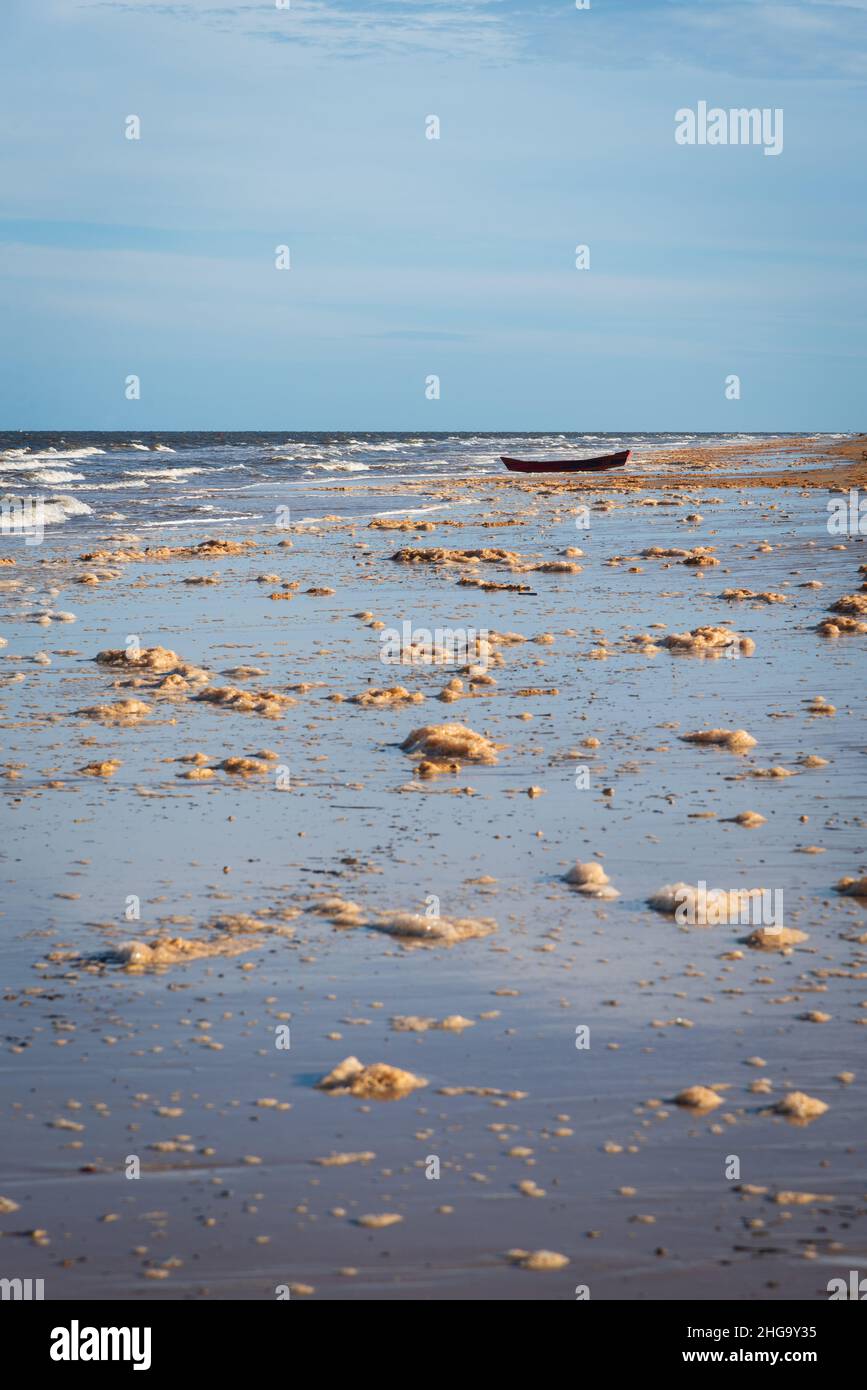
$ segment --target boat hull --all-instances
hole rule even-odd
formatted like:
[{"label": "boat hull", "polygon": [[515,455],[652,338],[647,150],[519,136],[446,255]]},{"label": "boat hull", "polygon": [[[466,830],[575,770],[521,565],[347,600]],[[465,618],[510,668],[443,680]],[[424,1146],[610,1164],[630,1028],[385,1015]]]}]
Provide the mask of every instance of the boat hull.
[{"label": "boat hull", "polygon": [[529,473],[580,472],[590,472],[603,471],[624,466],[631,455],[631,451],[627,450],[593,458],[577,460],[541,460],[535,461],[518,459],[507,456],[501,456],[501,460],[508,470]]}]

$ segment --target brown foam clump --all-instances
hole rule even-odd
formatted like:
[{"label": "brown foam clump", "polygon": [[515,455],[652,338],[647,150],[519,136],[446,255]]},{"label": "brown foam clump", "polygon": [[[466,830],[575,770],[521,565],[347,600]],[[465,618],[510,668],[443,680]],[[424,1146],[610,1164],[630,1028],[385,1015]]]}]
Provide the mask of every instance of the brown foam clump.
[{"label": "brown foam clump", "polygon": [[736,754],[744,753],[757,744],[757,740],[744,729],[734,730],[715,728],[687,733],[680,736],[682,741],[703,746],[715,746],[722,747]]},{"label": "brown foam clump", "polygon": [[92,719],[107,724],[122,726],[132,726],[152,712],[151,707],[142,701],[128,699],[109,704],[104,704],[88,707],[75,711],[76,715]]},{"label": "brown foam clump", "polygon": [[249,691],[230,686],[222,687],[208,686],[195,697],[196,700],[221,706],[238,712],[259,714],[269,718],[278,718],[284,710],[297,704],[294,698],[272,690],[262,691]]},{"label": "brown foam clump", "polygon": [[817,630],[822,636],[833,638],[842,635],[862,635],[867,633],[867,623],[850,616],[835,616],[837,617],[824,619],[817,625]]},{"label": "brown foam clump", "polygon": [[369,924],[375,929],[396,937],[404,946],[450,946],[466,940],[486,937],[497,930],[497,922],[491,918],[452,918],[440,916],[430,916],[400,911],[380,912]]},{"label": "brown foam clump", "polygon": [[[497,763],[497,752],[500,747],[485,736],[477,733],[462,724],[432,724],[419,727],[411,732],[400,745],[403,750],[410,753],[419,753],[433,760],[450,760],[492,765]],[[437,770],[453,770],[443,766]]]},{"label": "brown foam clump", "polygon": [[816,768],[828,765],[828,760],[818,755],[812,754],[805,755],[798,760],[802,765],[811,768]]},{"label": "brown foam clump", "polygon": [[514,582],[499,582],[492,580],[487,580],[476,577],[463,576],[457,581],[460,586],[477,588],[485,592],[493,592],[497,591],[526,593],[531,592],[530,585]]},{"label": "brown foam clump", "polygon": [[350,697],[350,702],[364,706],[387,706],[406,703],[421,703],[425,697],[421,692],[412,692],[401,686],[397,685],[386,688],[378,688],[372,687],[355,696]]},{"label": "brown foam clump", "polygon": [[174,651],[158,646],[149,648],[131,649],[110,649],[99,652],[95,659],[97,663],[108,665],[134,668],[157,672],[176,669],[183,664],[181,659]]},{"label": "brown foam clump", "polygon": [[130,548],[113,551],[99,550],[83,554],[78,558],[84,562],[113,563],[125,563],[174,559],[195,559],[228,556],[243,555],[256,546],[256,541],[246,540],[237,542],[211,538],[204,540],[195,546]]},{"label": "brown foam clump", "polygon": [[365,925],[367,918],[364,910],[358,903],[333,895],[322,899],[318,899],[310,906],[309,911],[318,916],[326,917],[334,926],[343,927],[353,927]]},{"label": "brown foam clump", "polygon": [[842,596],[831,605],[831,611],[836,613],[854,615],[867,615],[867,593],[863,592]]},{"label": "brown foam clump", "polygon": [[537,573],[562,573],[577,574],[582,572],[583,567],[573,562],[560,560],[558,561],[549,561],[530,566],[520,566],[522,571]]},{"label": "brown foam clump", "polygon": [[809,939],[808,934],[794,928],[778,927],[757,927],[746,939],[746,943],[756,949],[784,951]]},{"label": "brown foam clump", "polygon": [[360,1152],[332,1152],[329,1156],[316,1158],[311,1161],[319,1166],[345,1166],[357,1163],[367,1163],[375,1160],[376,1154],[370,1150]]},{"label": "brown foam clump", "polygon": [[520,556],[515,552],[499,548],[463,549],[449,549],[441,547],[403,547],[391,557],[394,562],[405,564],[420,564],[474,566],[481,563],[504,564],[519,564]]},{"label": "brown foam clump", "polygon": [[435,529],[436,523],[429,521],[414,520],[410,518],[375,518],[368,523],[368,529],[395,531],[421,531],[430,532]]},{"label": "brown foam clump", "polygon": [[368,1229],[383,1229],[399,1223],[404,1219],[402,1215],[395,1213],[380,1213],[376,1214],[365,1214],[358,1218],[355,1224]]},{"label": "brown foam clump", "polygon": [[807,705],[808,712],[814,715],[832,717],[836,714],[836,707],[832,704],[822,695],[815,695]]},{"label": "brown foam clump", "polygon": [[257,775],[263,775],[269,771],[268,762],[257,758],[238,755],[233,755],[225,759],[218,765],[219,769],[231,775],[247,777]]},{"label": "brown foam clump", "polygon": [[110,759],[109,760],[92,762],[79,769],[80,773],[87,776],[106,778],[113,776],[122,764],[120,759]]},{"label": "brown foam clump", "polygon": [[745,918],[748,923],[752,901],[762,899],[763,889],[705,889],[682,882],[665,885],[647,899],[648,906],[659,912],[671,915],[679,914],[689,925],[705,926],[737,924]]},{"label": "brown foam clump", "polygon": [[451,1015],[441,1020],[410,1015],[411,1016],[395,1016],[391,1018],[390,1023],[392,1030],[399,1032],[425,1032],[430,1030],[460,1032],[469,1027],[475,1026],[473,1021],[458,1015]]},{"label": "brown foam clump", "polygon": [[675,653],[717,657],[723,654],[726,650],[738,652],[748,656],[754,654],[755,646],[753,640],[723,627],[707,626],[700,626],[689,632],[671,634],[661,639],[661,646]]},{"label": "brown foam clump", "polygon": [[732,818],[733,822],[738,824],[746,828],[754,828],[766,823],[766,818],[762,815],[754,811],[742,811]]},{"label": "brown foam clump", "polygon": [[365,1066],[354,1055],[345,1059],[316,1084],[317,1088],[334,1094],[351,1095],[361,1099],[388,1101],[399,1099],[428,1084],[426,1080],[408,1071],[383,1063],[377,1063]]},{"label": "brown foam clump", "polygon": [[830,1108],[827,1104],[800,1091],[795,1091],[787,1094],[774,1106],[777,1112],[803,1122],[807,1122],[824,1114]]},{"label": "brown foam clump", "polygon": [[834,1197],[829,1194],[820,1194],[809,1192],[800,1192],[788,1190],[784,1190],[776,1193],[773,1198],[775,1204],[783,1206],[797,1206],[806,1205],[818,1202],[825,1203],[834,1202]]},{"label": "brown foam clump", "polygon": [[675,1103],[686,1108],[690,1108],[700,1111],[708,1111],[715,1108],[723,1103],[723,1098],[718,1095],[715,1090],[702,1085],[693,1085],[683,1090],[675,1096]]},{"label": "brown foam clump", "polygon": [[756,592],[746,588],[726,588],[719,597],[729,601],[760,601],[766,603],[782,603],[787,601],[786,596],[775,592]]},{"label": "brown foam clump", "polygon": [[210,957],[236,955],[250,948],[231,941],[177,938],[161,938],[151,943],[134,941],[123,944],[110,954],[129,971],[157,968]]},{"label": "brown foam clump", "polygon": [[618,890],[613,887],[605,870],[596,860],[583,863],[579,861],[563,876],[563,881],[586,895],[609,899],[619,896]]},{"label": "brown foam clump", "polygon": [[[797,775],[795,772],[779,765],[776,765],[769,768],[754,768],[749,770],[746,775],[752,778],[767,779],[780,779]],[[825,760],[820,760],[815,764],[810,764],[805,760],[801,760],[806,765],[821,765]]]},{"label": "brown foam clump", "polygon": [[680,563],[690,566],[709,567],[719,565],[719,560],[712,554],[714,547],[696,547],[689,549],[675,547],[669,548],[654,546],[641,552],[642,558],[658,558],[673,559]]},{"label": "brown foam clump", "polygon": [[545,1250],[539,1250],[530,1252],[520,1249],[511,1249],[506,1254],[506,1258],[513,1264],[522,1269],[540,1272],[549,1272],[561,1269],[569,1264],[569,1258],[561,1253]]},{"label": "brown foam clump", "polygon": [[853,877],[855,876],[843,876],[835,886],[837,892],[844,895],[862,898],[867,898],[867,876]]}]

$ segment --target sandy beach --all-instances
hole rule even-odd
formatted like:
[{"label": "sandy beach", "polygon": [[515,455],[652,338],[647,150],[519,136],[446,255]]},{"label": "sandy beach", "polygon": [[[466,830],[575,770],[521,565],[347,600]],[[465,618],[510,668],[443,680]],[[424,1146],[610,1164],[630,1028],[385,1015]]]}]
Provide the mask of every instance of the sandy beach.
[{"label": "sandy beach", "polygon": [[[867,989],[864,660],[867,637],[867,528],[829,531],[829,504],[867,487],[867,437],[724,438],[639,450],[634,470],[586,478],[509,476],[497,466],[498,441],[477,445],[485,466],[442,468],[435,442],[415,445],[418,464],[388,477],[373,466],[284,475],[277,448],[254,476],[219,444],[190,464],[177,438],[141,435],[137,465],[91,441],[58,445],[42,490],[80,499],[38,544],[0,535],[0,718],[2,722],[3,1155],[0,1200],[2,1275],[44,1279],[46,1299],[575,1299],[585,1287],[594,1299],[827,1299],[827,1281],[867,1262],[863,1155]],[[170,480],[163,511],[132,507]],[[333,459],[371,458],[335,444]]]}]

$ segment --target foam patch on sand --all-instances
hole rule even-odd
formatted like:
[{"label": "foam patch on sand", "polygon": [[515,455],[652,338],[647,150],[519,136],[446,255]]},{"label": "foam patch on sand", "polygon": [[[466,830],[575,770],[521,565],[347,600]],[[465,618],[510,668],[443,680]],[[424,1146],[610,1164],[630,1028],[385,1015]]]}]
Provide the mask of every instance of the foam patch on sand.
[{"label": "foam patch on sand", "polygon": [[465,725],[457,724],[432,724],[419,727],[411,732],[400,745],[402,750],[414,754],[422,754],[429,768],[438,772],[456,770],[452,763],[458,766],[464,762],[489,765],[497,764],[497,754],[502,745],[495,744],[486,736],[477,733]]},{"label": "foam patch on sand", "polygon": [[755,644],[752,639],[724,627],[710,626],[700,626],[688,632],[671,634],[661,639],[661,646],[677,654],[717,657],[729,653],[750,656],[755,652]]},{"label": "foam patch on sand", "polygon": [[380,912],[369,924],[372,928],[396,937],[403,946],[450,946],[468,940],[486,937],[497,931],[497,922],[491,918],[470,918],[430,917],[420,914],[398,911]]},{"label": "foam patch on sand", "polygon": [[355,1056],[348,1056],[316,1084],[317,1088],[338,1095],[351,1095],[358,1098],[385,1101],[397,1100],[408,1095],[414,1090],[429,1085],[426,1080],[408,1071],[383,1063],[364,1065]]},{"label": "foam patch on sand", "polygon": [[682,741],[699,745],[720,747],[736,754],[742,754],[757,745],[757,740],[744,729],[734,730],[718,728],[690,732],[680,736]]},{"label": "foam patch on sand", "polygon": [[744,889],[707,889],[702,885],[695,886],[684,882],[664,885],[647,899],[648,906],[660,913],[677,916],[679,921],[698,926],[711,926],[749,922],[753,904],[761,904],[763,895],[767,891],[760,888]]}]

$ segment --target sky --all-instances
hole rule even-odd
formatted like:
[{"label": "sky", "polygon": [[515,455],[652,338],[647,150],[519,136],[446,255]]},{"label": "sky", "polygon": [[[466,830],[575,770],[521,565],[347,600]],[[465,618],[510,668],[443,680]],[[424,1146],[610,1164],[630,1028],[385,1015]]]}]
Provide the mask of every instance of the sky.
[{"label": "sky", "polygon": [[[1,0],[0,18],[0,430],[567,430],[845,431],[864,429],[867,0],[589,0],[396,0],[117,0]],[[678,144],[676,111],[707,107],[782,110],[783,151],[768,157],[760,145]],[[576,246],[589,246],[589,269],[576,269]],[[278,246],[289,246],[290,269],[275,268]],[[128,116],[140,118],[140,139],[126,139]],[[438,117],[440,139],[426,139],[428,117]],[[139,377],[139,399],[127,398],[129,377]]]}]

